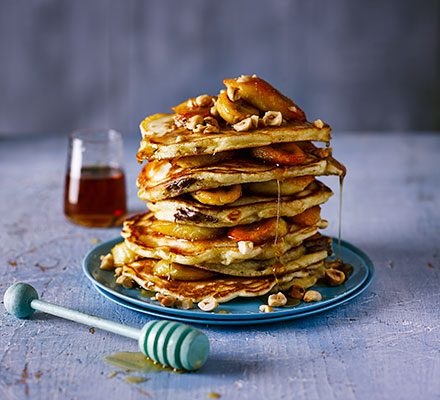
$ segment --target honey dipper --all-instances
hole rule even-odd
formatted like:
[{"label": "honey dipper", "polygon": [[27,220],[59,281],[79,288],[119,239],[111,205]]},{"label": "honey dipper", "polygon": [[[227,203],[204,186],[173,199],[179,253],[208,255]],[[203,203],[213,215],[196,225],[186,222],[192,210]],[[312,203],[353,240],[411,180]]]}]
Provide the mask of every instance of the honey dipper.
[{"label": "honey dipper", "polygon": [[99,328],[123,336],[137,340],[142,353],[154,361],[166,366],[170,366],[175,369],[196,370],[202,367],[207,359],[209,351],[209,342],[207,336],[200,331],[190,326],[181,323],[163,320],[150,321],[140,329],[127,326],[74,310],[40,300],[36,291],[30,284],[18,282],[8,288],[4,295],[4,306],[8,312],[18,318],[26,318],[32,315],[36,310],[50,314],[79,323]]}]

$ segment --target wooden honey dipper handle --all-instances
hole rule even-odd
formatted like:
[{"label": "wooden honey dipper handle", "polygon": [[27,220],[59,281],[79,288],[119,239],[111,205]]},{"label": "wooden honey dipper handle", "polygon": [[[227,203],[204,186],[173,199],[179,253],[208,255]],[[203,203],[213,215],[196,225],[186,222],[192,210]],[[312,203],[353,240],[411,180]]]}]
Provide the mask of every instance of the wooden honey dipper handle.
[{"label": "wooden honey dipper handle", "polygon": [[9,287],[4,295],[4,304],[7,311],[18,318],[26,318],[30,316],[37,310],[76,322],[98,328],[137,340],[141,351],[148,357],[155,361],[167,366],[178,369],[195,370],[201,368],[207,360],[209,349],[209,341],[205,334],[189,325],[165,320],[148,322],[141,330],[98,317],[89,315],[70,309],[43,301],[38,299],[38,293],[32,286],[25,283],[18,282]]}]

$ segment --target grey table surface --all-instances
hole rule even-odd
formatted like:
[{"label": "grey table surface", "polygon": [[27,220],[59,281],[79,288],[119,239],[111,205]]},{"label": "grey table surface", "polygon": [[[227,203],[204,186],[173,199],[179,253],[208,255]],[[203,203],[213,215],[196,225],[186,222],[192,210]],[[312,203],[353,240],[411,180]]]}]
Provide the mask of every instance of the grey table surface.
[{"label": "grey table surface", "polygon": [[[149,375],[148,380],[138,384],[128,384],[120,374],[110,378],[113,369],[102,361],[103,357],[117,351],[137,351],[135,341],[97,330],[92,334],[88,327],[38,313],[29,320],[16,320],[1,309],[0,364],[0,399],[17,399],[207,399],[212,391],[225,399],[440,399],[440,135],[425,133],[366,133],[336,134],[333,143],[335,154],[348,167],[343,206],[343,238],[360,247],[370,256],[376,268],[376,276],[370,288],[361,296],[348,304],[316,316],[272,325],[247,327],[201,327],[212,343],[210,358],[202,370],[189,374],[159,373]],[[147,317],[109,302],[98,294],[81,272],[81,259],[97,240],[104,241],[119,235],[118,229],[88,229],[73,225],[65,220],[62,211],[62,197],[66,152],[66,139],[53,137],[44,139],[0,140],[0,211],[1,219],[0,244],[0,295],[15,281],[27,281],[37,288],[43,299],[138,327],[148,321]],[[136,199],[135,181],[139,168],[134,159],[138,138],[133,135],[126,142],[126,163],[130,209],[143,209],[144,205]],[[335,235],[337,231],[338,201],[335,195],[324,208],[324,214],[330,223],[328,234]],[[326,182],[337,190],[337,178],[327,178]]]}]

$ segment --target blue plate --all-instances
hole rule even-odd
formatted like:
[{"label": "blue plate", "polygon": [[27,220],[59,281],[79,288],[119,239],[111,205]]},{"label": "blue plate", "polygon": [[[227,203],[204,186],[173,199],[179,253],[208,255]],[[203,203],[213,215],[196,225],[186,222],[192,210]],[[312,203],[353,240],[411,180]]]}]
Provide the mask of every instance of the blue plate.
[{"label": "blue plate", "polygon": [[370,284],[374,274],[369,274],[367,280],[356,290],[347,296],[326,306],[289,315],[273,316],[273,313],[265,313],[266,318],[247,319],[239,320],[234,319],[228,320],[214,319],[192,318],[185,316],[172,315],[172,314],[156,312],[127,302],[117,297],[112,295],[98,286],[93,285],[98,292],[111,301],[126,308],[158,318],[197,324],[210,325],[232,326],[243,325],[252,325],[274,323],[291,320],[314,315],[331,309],[344,304],[352,300],[366,290]]},{"label": "blue plate", "polygon": [[[131,303],[131,308],[136,309],[141,308],[148,311],[152,314],[175,319],[190,321],[192,319],[204,323],[216,321],[244,324],[243,320],[249,320],[249,323],[258,323],[254,320],[264,321],[276,318],[287,317],[291,319],[293,315],[303,316],[311,314],[315,310],[323,310],[333,304],[338,305],[343,303],[345,299],[353,294],[357,295],[360,290],[366,282],[370,282],[374,272],[374,267],[368,256],[359,249],[345,241],[341,241],[341,258],[353,266],[353,272],[343,285],[332,287],[318,285],[314,287],[319,290],[323,297],[322,301],[314,303],[301,303],[294,307],[278,308],[272,313],[259,313],[259,306],[265,301],[260,298],[239,298],[219,306],[214,313],[207,313],[196,308],[189,310],[176,309],[163,307],[155,301],[143,296],[138,289],[126,289],[115,283],[113,272],[99,270],[100,255],[107,254],[114,245],[123,240],[118,238],[98,245],[87,254],[83,262],[83,269],[86,276],[93,282],[94,286],[103,290],[110,296],[118,298],[124,306]],[[221,310],[226,311],[225,315],[217,312]],[[332,239],[336,247],[336,240]]]}]

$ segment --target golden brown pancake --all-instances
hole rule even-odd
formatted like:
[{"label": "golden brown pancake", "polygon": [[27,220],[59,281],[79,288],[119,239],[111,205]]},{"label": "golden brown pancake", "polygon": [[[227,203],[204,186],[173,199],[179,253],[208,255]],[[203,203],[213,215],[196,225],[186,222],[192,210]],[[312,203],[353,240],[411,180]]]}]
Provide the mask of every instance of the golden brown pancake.
[{"label": "golden brown pancake", "polygon": [[278,180],[282,181],[289,178],[310,175],[314,176],[333,175],[345,175],[345,168],[332,157],[322,159],[309,155],[304,164],[293,166],[279,166],[250,159],[237,159],[227,160],[214,165],[190,168],[181,168],[166,161],[157,161],[157,168],[152,168],[152,165],[144,167],[136,181],[139,188],[138,196],[141,200],[150,201],[156,201],[176,197],[185,193],[215,188],[237,184]]},{"label": "golden brown pancake", "polygon": [[207,227],[227,227],[248,224],[268,218],[279,216],[295,216],[314,206],[324,203],[331,197],[333,193],[329,188],[319,181],[315,181],[303,191],[291,196],[282,196],[279,203],[277,197],[259,196],[244,196],[235,202],[221,207],[215,207],[204,205],[193,199],[177,198],[148,203],[148,207],[157,219],[161,220],[191,224]]},{"label": "golden brown pancake", "polygon": [[175,126],[172,114],[155,114],[142,121],[140,125],[140,129],[143,137],[137,155],[138,161],[158,159],[157,160],[204,154],[213,154],[224,151],[264,146],[276,143],[303,141],[312,141],[329,142],[331,138],[330,128],[327,124],[320,128],[308,122],[291,121],[279,127],[261,127],[256,130],[245,132],[238,132],[230,127],[223,127],[219,133],[196,133],[185,128]]},{"label": "golden brown pancake", "polygon": [[320,262],[302,270],[276,277],[274,275],[265,277],[247,278],[220,276],[208,280],[194,281],[186,281],[170,280],[155,275],[153,270],[154,264],[158,260],[146,259],[142,259],[122,267],[121,275],[131,278],[140,286],[147,290],[153,291],[182,300],[188,299],[194,302],[199,302],[209,297],[213,297],[220,303],[226,302],[238,297],[254,297],[266,294],[279,285],[288,285],[301,279],[308,277],[311,281],[315,281],[323,276],[324,263]]}]

